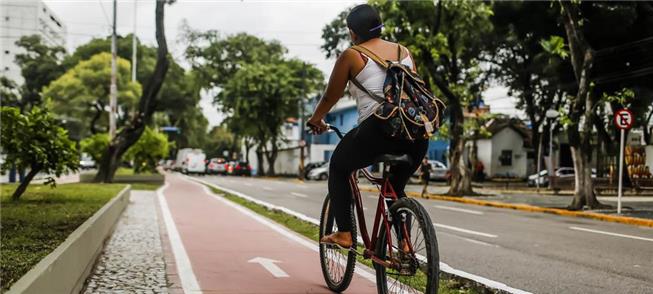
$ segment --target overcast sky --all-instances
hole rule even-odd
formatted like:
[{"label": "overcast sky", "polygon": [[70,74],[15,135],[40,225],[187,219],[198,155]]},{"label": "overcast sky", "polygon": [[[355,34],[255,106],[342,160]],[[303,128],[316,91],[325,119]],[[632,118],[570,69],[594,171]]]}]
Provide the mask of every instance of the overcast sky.
[{"label": "overcast sky", "polygon": [[[335,60],[327,60],[319,47],[322,43],[321,36],[321,29],[344,9],[365,1],[320,1],[316,0],[294,1],[274,1],[178,0],[175,4],[165,7],[165,29],[171,53],[178,62],[184,64],[183,52],[185,44],[180,43],[180,25],[185,19],[191,28],[202,30],[218,30],[226,34],[245,32],[267,39],[277,39],[288,48],[290,57],[298,57],[315,65],[328,76]],[[112,18],[112,1],[98,0],[43,0],[66,24],[68,32],[68,50],[71,51],[78,46],[87,42],[94,37],[103,37],[110,33]],[[130,1],[118,1],[117,28],[118,34],[125,35],[133,31],[134,23],[134,8],[135,2],[137,7],[136,31],[140,40],[145,43],[155,45],[154,31],[154,1]],[[514,113],[513,99],[507,97],[505,89],[493,88],[487,91],[486,99],[493,109],[505,113]],[[203,97],[201,104],[205,115],[212,126],[219,123],[222,118],[211,104],[211,97]]]}]

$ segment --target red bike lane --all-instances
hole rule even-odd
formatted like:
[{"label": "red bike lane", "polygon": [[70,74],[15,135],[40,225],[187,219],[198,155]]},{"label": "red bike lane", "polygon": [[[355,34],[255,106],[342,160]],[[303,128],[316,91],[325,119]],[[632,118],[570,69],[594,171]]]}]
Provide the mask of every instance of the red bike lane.
[{"label": "red bike lane", "polygon": [[[164,238],[164,247],[171,247],[177,265],[175,269],[168,268],[169,272],[178,273],[185,292],[201,293],[330,293],[323,280],[316,243],[231,202],[209,192],[207,188],[182,176],[167,174],[166,179],[167,185],[160,191],[159,200],[164,220],[168,214],[170,220],[166,226],[170,238]],[[376,286],[373,280],[373,273],[356,273],[347,293],[376,293]]]}]

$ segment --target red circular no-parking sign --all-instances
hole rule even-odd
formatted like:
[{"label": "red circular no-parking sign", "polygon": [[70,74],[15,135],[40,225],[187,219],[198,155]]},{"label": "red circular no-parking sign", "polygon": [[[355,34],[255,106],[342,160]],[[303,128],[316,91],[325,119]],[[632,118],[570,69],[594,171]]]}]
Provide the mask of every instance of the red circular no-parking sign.
[{"label": "red circular no-parking sign", "polygon": [[632,126],[634,119],[633,113],[629,110],[625,108],[617,111],[614,116],[614,121],[617,128],[622,129],[630,129]]}]

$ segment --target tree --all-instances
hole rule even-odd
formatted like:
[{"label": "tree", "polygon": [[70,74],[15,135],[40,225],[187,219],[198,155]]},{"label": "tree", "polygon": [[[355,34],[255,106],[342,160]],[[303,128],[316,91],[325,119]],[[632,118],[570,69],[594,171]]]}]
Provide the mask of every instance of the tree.
[{"label": "tree", "polygon": [[[37,173],[43,172],[49,175],[53,174],[58,177],[70,171],[77,171],[79,163],[78,153],[73,142],[68,137],[66,130],[59,126],[59,122],[46,109],[34,106],[23,115],[16,107],[1,107],[1,113],[0,138],[2,150],[7,156],[1,167],[4,172],[13,166],[21,170],[29,168],[29,173],[12,194],[12,200],[17,201],[24,192],[31,181]],[[45,184],[56,185],[54,178],[49,176]]]},{"label": "tree", "polygon": [[[156,111],[166,113],[170,125],[178,127],[183,131],[175,137],[179,147],[197,147],[197,141],[206,135],[206,127],[208,123],[197,106],[200,99],[200,86],[194,72],[184,70],[174,59],[170,58],[170,67],[157,97]],[[96,38],[83,45],[77,47],[74,53],[66,58],[63,63],[66,68],[72,68],[81,61],[88,59],[97,54],[111,51],[111,36],[104,38]],[[154,69],[157,51],[155,47],[146,46],[137,40],[137,81],[143,86]],[[132,34],[125,36],[117,36],[117,55],[126,60],[131,60],[132,52]],[[195,145],[186,145],[187,141]],[[127,73],[126,78],[131,75]]]},{"label": "tree", "polygon": [[99,162],[103,154],[109,146],[109,135],[106,133],[98,133],[83,139],[80,143],[81,151],[87,153],[95,162]]},{"label": "tree", "polygon": [[33,106],[40,106],[42,102],[41,90],[53,80],[59,77],[64,71],[61,61],[65,52],[65,48],[58,46],[49,46],[45,44],[39,35],[22,36],[16,43],[17,46],[22,48],[24,52],[16,55],[15,60],[17,64],[21,69],[21,73],[24,79],[24,83],[21,87],[21,97],[19,107],[22,110],[28,109]]},{"label": "tree", "polygon": [[[492,14],[491,8],[487,3],[463,1],[438,1],[437,3],[422,1],[390,1],[381,0],[369,2],[379,10],[385,26],[384,37],[396,41],[408,47],[416,61],[419,73],[436,95],[446,98],[447,104],[447,114],[449,118],[451,183],[449,195],[467,195],[473,193],[471,182],[471,172],[463,158],[466,141],[464,134],[464,109],[479,97],[489,76],[482,76],[479,64],[483,56],[484,38],[493,29],[489,19]],[[334,41],[347,35],[343,20],[332,23],[322,31],[325,44],[322,48],[327,52],[327,56],[341,48],[340,42],[347,42],[346,40]]]},{"label": "tree", "polygon": [[[577,83],[576,92],[569,95],[568,104],[567,129],[575,170],[575,197],[569,208],[576,210],[584,207],[595,208],[606,207],[596,199],[591,178],[592,139],[595,127],[600,135],[605,136],[605,129],[597,115],[597,111],[601,102],[602,93],[611,92],[628,85],[649,88],[653,76],[646,71],[653,63],[640,59],[646,56],[651,56],[653,52],[650,45],[639,47],[646,39],[653,36],[653,30],[640,26],[653,23],[653,6],[649,3],[573,3],[560,1],[561,17],[569,52],[560,49],[558,53],[568,54],[573,68],[573,75]],[[640,56],[637,68],[620,71],[621,63],[629,65],[633,55]],[[636,49],[632,55],[614,54],[625,48]]]},{"label": "tree", "polygon": [[235,138],[236,134],[232,133],[225,124],[221,124],[223,125],[213,127],[209,132],[207,136],[207,141],[204,146],[203,150],[205,151],[208,158],[221,157],[223,156],[223,152],[226,151],[230,153],[237,151],[235,143]]},{"label": "tree", "polygon": [[146,83],[135,113],[131,116],[129,121],[118,133],[112,140],[100,163],[100,168],[95,178],[97,182],[112,182],[113,177],[123,155],[140,137],[144,130],[146,125],[150,120],[156,108],[158,94],[164,81],[169,65],[169,58],[164,29],[164,7],[167,1],[157,1],[155,8],[156,39],[158,44],[157,51],[156,65],[152,74]]},{"label": "tree", "polygon": [[244,64],[224,86],[218,96],[218,100],[223,110],[236,114],[235,118],[240,120],[242,124],[251,126],[255,131],[255,139],[260,149],[266,157],[268,164],[268,175],[275,175],[274,165],[278,152],[278,147],[282,125],[288,117],[296,116],[298,112],[298,103],[304,91],[312,92],[320,85],[323,79],[321,72],[312,66],[307,66],[299,60],[288,60],[264,64],[258,63]]},{"label": "tree", "polygon": [[[88,131],[93,134],[98,133],[99,130],[105,131],[108,126],[108,118],[105,114],[105,108],[109,103],[111,54],[105,52],[93,56],[89,59],[80,62],[46,87],[43,91],[43,96],[53,101],[53,111],[62,117],[68,119],[74,119],[84,126],[88,126]],[[124,123],[131,109],[135,107],[137,99],[141,94],[141,87],[139,83],[130,80],[130,64],[126,59],[118,58],[117,66],[118,72],[117,76],[118,100],[119,125]]]},{"label": "tree", "polygon": [[166,135],[146,126],[144,132],[135,144],[131,146],[125,155],[125,158],[134,161],[134,172],[139,173],[145,171],[152,172],[156,172],[156,168],[158,161],[168,156],[169,148],[169,144]]},{"label": "tree", "polygon": [[3,106],[18,107],[20,106],[20,93],[18,87],[15,82],[8,78],[4,76],[0,76],[0,95],[1,101]]}]

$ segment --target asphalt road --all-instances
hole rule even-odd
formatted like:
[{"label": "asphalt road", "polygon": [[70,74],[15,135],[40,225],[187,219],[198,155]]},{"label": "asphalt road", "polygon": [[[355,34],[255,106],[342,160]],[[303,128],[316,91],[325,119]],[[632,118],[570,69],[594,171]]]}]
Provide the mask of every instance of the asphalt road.
[{"label": "asphalt road", "polygon": [[[451,202],[419,199],[436,225],[441,260],[456,269],[499,282],[514,288],[535,293],[653,293],[653,228],[635,226],[585,219],[462,204]],[[310,182],[302,183],[298,181],[216,176],[205,176],[200,178],[220,186],[238,191],[252,197],[299,212],[313,218],[319,219],[320,209],[327,191],[326,182]],[[377,199],[374,193],[364,193],[363,199],[368,225],[370,227]]]}]

